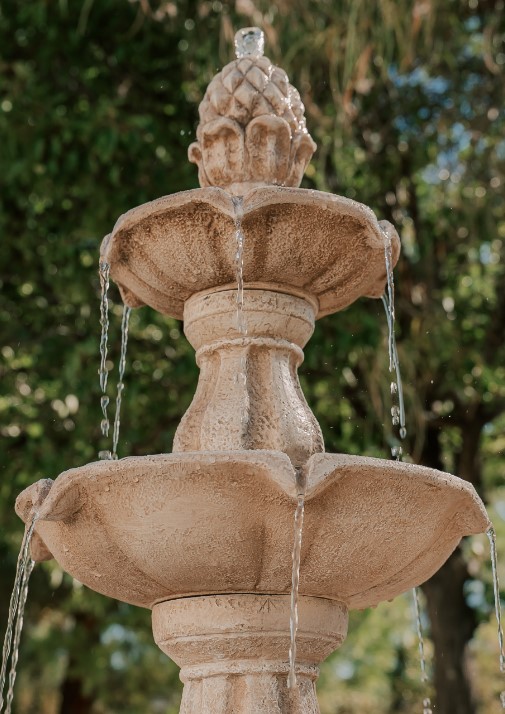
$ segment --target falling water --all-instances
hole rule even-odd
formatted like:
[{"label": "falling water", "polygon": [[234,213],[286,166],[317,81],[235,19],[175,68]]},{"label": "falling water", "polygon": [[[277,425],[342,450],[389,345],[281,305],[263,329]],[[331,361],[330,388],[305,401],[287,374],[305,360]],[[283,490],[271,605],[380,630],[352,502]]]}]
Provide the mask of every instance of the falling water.
[{"label": "falling water", "polygon": [[2,653],[2,662],[0,670],[0,711],[2,711],[4,703],[3,693],[5,688],[8,660],[12,648],[11,668],[9,675],[9,686],[7,694],[7,707],[6,712],[10,711],[17,666],[19,646],[23,622],[29,580],[34,564],[30,555],[30,545],[37,518],[35,514],[30,524],[26,526],[17,564],[15,579],[9,607],[8,618]]},{"label": "falling water", "polygon": [[[393,428],[399,426],[399,434],[401,439],[405,438],[407,433],[406,426],[404,399],[399,359],[396,343],[395,332],[395,295],[394,282],[391,238],[387,231],[382,229],[384,240],[385,261],[387,278],[387,287],[382,299],[386,315],[388,327],[388,337],[389,371],[395,373],[394,379],[391,381],[390,388],[392,400],[391,415]],[[391,450],[392,454],[397,460],[401,460],[403,451],[401,446],[393,446]]]},{"label": "falling water", "polygon": [[292,555],[292,576],[290,610],[290,638],[289,661],[289,670],[287,684],[290,689],[295,688],[297,683],[295,667],[296,661],[296,638],[298,627],[298,604],[300,571],[302,538],[305,498],[304,494],[305,490],[305,484],[301,477],[300,472],[297,470],[297,478],[298,496],[294,519],[294,539]]},{"label": "falling water", "polygon": [[[101,261],[99,265],[99,273],[101,289],[100,312],[101,335],[100,342],[100,354],[101,358],[99,372],[99,379],[102,395],[100,400],[102,412],[101,431],[103,436],[108,436],[110,424],[107,412],[107,408],[109,404],[109,398],[106,394],[108,372],[106,363],[107,359],[109,319],[108,312],[108,297],[107,297],[109,286],[110,266],[106,261]],[[100,458],[110,458],[110,452],[99,452]]]},{"label": "falling water", "polygon": [[[399,427],[399,435],[402,440],[407,436],[403,389],[399,358],[395,335],[395,294],[391,237],[387,231],[381,227],[384,238],[384,250],[387,281],[386,289],[382,299],[386,315],[388,327],[388,341],[389,369],[390,373],[394,371],[394,377],[390,382],[391,400],[391,415],[393,427]],[[418,591],[416,587],[412,591],[416,625],[419,647],[421,675],[421,681],[424,683],[428,682],[429,678],[427,673],[424,640]],[[392,445],[391,454],[397,461],[401,461],[403,456],[403,448],[399,445]],[[432,707],[430,698],[426,696],[423,700],[423,714],[432,714]]]},{"label": "falling water", "polygon": [[11,710],[14,693],[14,687],[17,673],[17,669],[19,657],[19,650],[24,619],[24,614],[28,592],[29,580],[35,564],[35,563],[29,556],[24,571],[19,600],[17,619],[12,642],[12,650],[11,663],[6,700],[5,714],[11,714]]},{"label": "falling water", "polygon": [[243,256],[245,236],[242,229],[243,207],[243,198],[240,196],[233,196],[232,201],[235,212],[235,228],[236,250],[235,261],[236,271],[237,293],[236,301],[237,309],[237,329],[243,335],[247,335],[247,327],[243,311],[244,301],[244,290],[243,269],[244,265]]},{"label": "falling water", "polygon": [[[499,582],[497,564],[496,533],[492,525],[486,532],[490,545],[491,562],[492,568],[495,610],[498,632],[499,654],[499,666],[501,674],[505,674],[505,661],[504,638],[501,614],[500,589]],[[505,708],[505,691],[501,691],[500,698],[503,710]]]},{"label": "falling water", "polygon": [[120,428],[120,417],[122,400],[122,396],[124,388],[124,376],[126,365],[126,360],[128,337],[129,320],[131,312],[131,308],[124,305],[121,327],[121,346],[119,366],[119,378],[117,386],[116,406],[113,430],[113,437],[112,458],[117,460],[117,451]]},{"label": "falling water", "polygon": [[[421,682],[424,683],[428,682],[429,678],[427,672],[425,652],[423,630],[421,618],[421,612],[419,600],[418,589],[414,587],[412,591],[413,596],[414,610],[416,622],[419,647],[419,651],[421,672]],[[431,702],[430,698],[427,697],[423,699],[423,714],[433,714]]]}]

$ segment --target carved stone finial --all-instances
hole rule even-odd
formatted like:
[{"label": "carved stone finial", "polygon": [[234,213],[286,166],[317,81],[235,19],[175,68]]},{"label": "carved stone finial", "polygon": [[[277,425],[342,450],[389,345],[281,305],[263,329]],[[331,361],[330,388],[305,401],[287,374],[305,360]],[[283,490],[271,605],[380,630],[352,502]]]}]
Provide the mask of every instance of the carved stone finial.
[{"label": "carved stone finial", "polygon": [[303,103],[297,90],[291,85],[285,72],[271,63],[263,54],[264,40],[263,32],[258,28],[245,28],[236,33],[235,44],[237,59],[227,65],[212,80],[199,107],[200,123],[197,129],[197,141],[189,146],[189,159],[199,167],[199,179],[201,186],[218,186],[238,195],[242,195],[252,188],[261,185],[299,186],[304,172],[316,148],[306,128]]}]

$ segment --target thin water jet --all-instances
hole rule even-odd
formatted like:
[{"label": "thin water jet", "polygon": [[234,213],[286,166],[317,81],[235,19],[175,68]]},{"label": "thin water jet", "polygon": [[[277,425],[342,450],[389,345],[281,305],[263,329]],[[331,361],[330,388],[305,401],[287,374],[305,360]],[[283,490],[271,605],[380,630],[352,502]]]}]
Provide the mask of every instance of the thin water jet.
[{"label": "thin water jet", "polygon": [[298,468],[296,475],[296,482],[298,494],[297,499],[297,504],[294,517],[294,535],[292,555],[292,572],[290,602],[290,637],[289,660],[289,670],[287,682],[288,688],[292,689],[297,686],[296,667],[297,645],[296,639],[299,621],[298,608],[302,542],[305,502],[305,480]]},{"label": "thin water jet", "polygon": [[[422,623],[421,610],[419,599],[418,589],[416,586],[412,591],[414,611],[418,640],[419,657],[421,673],[421,682],[426,685],[429,681],[429,677],[427,671],[425,649],[424,636]],[[423,714],[433,714],[432,709],[431,701],[429,697],[425,697],[423,700]]]},{"label": "thin water jet", "polygon": [[9,658],[12,651],[11,662],[11,669],[9,675],[9,688],[7,694],[7,702],[9,710],[16,673],[19,645],[23,623],[24,611],[28,589],[28,583],[34,564],[30,555],[30,547],[37,519],[36,513],[25,528],[22,542],[18,559],[14,583],[9,606],[8,618],[2,653],[2,661],[0,669],[0,713],[4,704],[4,692],[6,681]]},{"label": "thin water jet", "polygon": [[388,329],[389,368],[390,372],[394,370],[395,378],[390,384],[391,402],[392,400],[391,413],[392,427],[399,427],[399,435],[402,440],[406,438],[407,434],[403,386],[399,358],[396,344],[394,314],[394,306],[391,308],[390,297],[385,293],[382,297],[382,301],[386,314]]},{"label": "thin water jet", "polygon": [[17,674],[17,670],[19,659],[19,651],[24,621],[24,615],[27,599],[30,578],[36,562],[30,557],[27,562],[23,575],[19,600],[17,617],[12,644],[12,648],[11,663],[8,682],[8,688],[6,698],[5,714],[11,714],[11,710],[14,696],[14,688]]},{"label": "thin water jet", "polygon": [[120,431],[122,398],[124,389],[124,377],[126,366],[126,362],[128,338],[129,321],[132,309],[124,304],[121,325],[121,345],[119,365],[119,376],[117,386],[116,407],[113,428],[113,434],[112,459],[118,459],[117,451]]},{"label": "thin water jet", "polygon": [[[497,630],[499,650],[499,669],[501,674],[505,674],[505,650],[501,608],[500,587],[498,573],[497,551],[496,544],[496,531],[492,525],[486,532],[490,546],[490,552],[492,571],[495,615],[497,624]],[[505,709],[505,690],[500,693],[500,701],[503,709]]]},{"label": "thin water jet", "polygon": [[[395,293],[391,237],[386,229],[382,229],[384,240],[384,251],[387,282],[385,292],[382,297],[382,301],[385,311],[388,327],[389,372],[395,371],[396,381],[391,381],[390,388],[392,405],[391,410],[392,424],[393,428],[399,426],[399,435],[402,440],[407,436],[403,388],[399,356],[397,351],[395,331]],[[414,587],[412,591],[416,627],[420,658],[421,680],[425,685],[429,680],[427,672],[424,642],[418,589]],[[403,461],[403,449],[401,445],[392,445],[391,450],[392,457],[398,461]],[[423,701],[423,714],[432,714],[430,697],[425,697]]]},{"label": "thin water jet", "polygon": [[[110,264],[105,261],[100,261],[99,268],[99,274],[101,291],[100,304],[100,323],[101,327],[100,346],[100,356],[99,379],[100,389],[102,393],[100,400],[101,409],[102,411],[101,432],[104,437],[108,436],[110,425],[107,409],[110,401],[106,393],[108,377],[107,359],[108,345],[109,317],[108,293],[110,280]],[[104,455],[109,453],[102,451],[98,454],[100,458],[111,458]]]},{"label": "thin water jet", "polygon": [[[388,328],[388,341],[389,371],[394,373],[395,378],[390,382],[391,402],[391,419],[393,428],[399,427],[399,435],[401,440],[405,439],[407,435],[404,396],[399,357],[397,349],[395,331],[395,293],[392,252],[392,241],[388,230],[381,226],[384,243],[384,255],[386,271],[386,290],[382,296],[382,301],[386,316]],[[391,451],[394,458],[400,461],[404,450],[398,445],[392,447]]]},{"label": "thin water jet", "polygon": [[236,250],[235,259],[236,271],[237,293],[236,301],[237,303],[237,329],[243,335],[247,335],[247,326],[244,314],[244,281],[243,277],[244,261],[244,249],[245,237],[242,229],[243,209],[243,196],[232,196],[232,203],[234,207],[235,215],[235,232]]}]

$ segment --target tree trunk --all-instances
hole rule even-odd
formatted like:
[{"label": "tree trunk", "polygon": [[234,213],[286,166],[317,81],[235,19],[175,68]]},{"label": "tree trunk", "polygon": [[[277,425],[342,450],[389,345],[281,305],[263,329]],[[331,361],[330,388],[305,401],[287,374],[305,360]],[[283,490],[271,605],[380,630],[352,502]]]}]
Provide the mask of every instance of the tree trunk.
[{"label": "tree trunk", "polygon": [[59,710],[59,714],[88,714],[92,713],[93,701],[90,696],[83,693],[83,681],[77,676],[67,675],[61,687],[61,701]]},{"label": "tree trunk", "polygon": [[436,694],[435,708],[436,714],[473,714],[477,711],[468,664],[468,646],[477,625],[474,611],[466,603],[463,593],[464,582],[470,577],[467,569],[467,565],[459,547],[439,571],[422,587],[427,599],[427,608],[431,626],[431,637],[435,648],[434,669],[434,683]]},{"label": "tree trunk", "polygon": [[[468,646],[477,626],[475,613],[466,603],[463,592],[464,584],[470,577],[463,554],[459,546],[446,563],[422,588],[427,598],[427,608],[431,626],[431,636],[434,646],[434,684],[436,693],[435,706],[436,714],[476,714],[477,709],[468,664]],[[479,439],[475,437],[475,431],[472,427],[472,435],[468,439],[463,428],[463,447],[460,457],[464,457],[464,466],[459,458],[458,471],[472,481],[479,483],[479,474],[472,472],[478,462]],[[442,470],[441,454],[438,429],[428,427],[422,458],[422,464]]]},{"label": "tree trunk", "polygon": [[[90,714],[93,710],[94,698],[89,694],[85,693],[84,688],[84,679],[80,676],[78,659],[73,656],[71,651],[70,653],[65,678],[61,685],[61,697],[59,710],[58,714]],[[99,630],[96,618],[88,613],[74,612],[75,624],[75,629],[82,631],[83,637],[74,639],[80,640],[81,647],[85,643],[90,649],[99,644]]]}]

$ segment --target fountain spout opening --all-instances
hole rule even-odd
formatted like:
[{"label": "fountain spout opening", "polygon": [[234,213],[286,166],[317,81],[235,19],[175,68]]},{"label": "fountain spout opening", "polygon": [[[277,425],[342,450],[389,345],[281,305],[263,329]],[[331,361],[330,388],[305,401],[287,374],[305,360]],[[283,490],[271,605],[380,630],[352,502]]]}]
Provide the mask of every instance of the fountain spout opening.
[{"label": "fountain spout opening", "polygon": [[264,33],[260,28],[256,27],[241,28],[235,35],[234,43],[235,45],[235,54],[238,59],[245,57],[257,58],[263,56],[264,52]]}]

